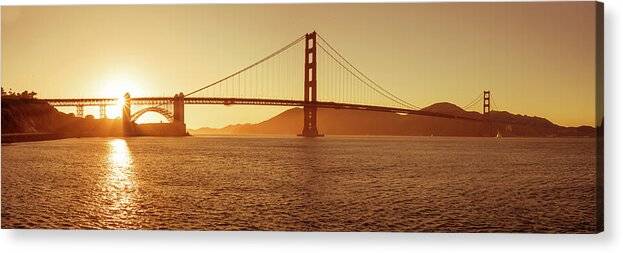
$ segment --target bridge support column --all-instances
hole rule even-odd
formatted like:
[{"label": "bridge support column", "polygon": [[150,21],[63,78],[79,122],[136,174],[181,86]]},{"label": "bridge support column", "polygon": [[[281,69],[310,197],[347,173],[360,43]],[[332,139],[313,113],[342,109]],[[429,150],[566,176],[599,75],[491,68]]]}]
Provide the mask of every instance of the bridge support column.
[{"label": "bridge support column", "polygon": [[173,123],[182,125],[180,126],[184,133],[186,133],[186,129],[184,115],[185,114],[184,109],[184,94],[182,93],[178,93],[180,94],[175,94],[174,99],[173,106],[174,106],[173,110],[174,112],[173,117],[174,121]]},{"label": "bridge support column", "polygon": [[299,136],[310,137],[318,137],[323,135],[319,134],[317,128],[317,107],[314,105],[317,101],[317,73],[316,40],[316,31],[306,34],[305,51],[305,61],[304,68],[305,66],[304,99],[305,104],[303,109],[304,111],[303,127],[302,132]]},{"label": "bridge support column", "polygon": [[129,136],[133,135],[133,124],[131,120],[131,98],[129,93],[124,94],[124,103],[122,109],[122,121],[123,135],[125,136]]},{"label": "bridge support column", "polygon": [[173,109],[174,113],[173,117],[175,122],[179,122],[184,123],[184,94],[182,93],[178,93],[180,94],[175,94],[174,99],[173,105],[174,107]]},{"label": "bridge support column", "polygon": [[106,105],[100,105],[99,108],[100,113],[100,117],[98,118],[103,119],[107,118],[106,107]]},{"label": "bridge support column", "polygon": [[83,118],[84,116],[84,106],[82,105],[77,105],[76,108],[76,116],[80,118]]}]

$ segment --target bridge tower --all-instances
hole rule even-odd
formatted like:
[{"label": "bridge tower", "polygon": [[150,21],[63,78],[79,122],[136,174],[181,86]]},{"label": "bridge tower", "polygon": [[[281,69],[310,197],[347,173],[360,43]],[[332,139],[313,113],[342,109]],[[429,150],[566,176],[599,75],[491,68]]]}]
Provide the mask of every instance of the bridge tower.
[{"label": "bridge tower", "polygon": [[486,90],[488,91],[483,91],[483,115],[489,116],[488,115],[490,111],[490,91]]},{"label": "bridge tower", "polygon": [[495,136],[499,134],[499,129],[497,129],[495,124],[491,121],[490,120],[489,116],[490,110],[490,102],[491,94],[489,90],[485,90],[487,91],[483,91],[483,114],[488,122],[487,126],[488,130],[488,136]]},{"label": "bridge tower", "polygon": [[314,105],[317,101],[317,67],[316,44],[316,32],[305,34],[305,62],[304,67],[305,71],[304,90],[304,101],[306,105],[304,105],[304,119],[302,133],[298,136],[309,137],[316,137],[323,136],[318,133],[317,126],[317,107]]},{"label": "bridge tower", "polygon": [[175,122],[179,122],[184,123],[184,93],[174,94],[174,102],[173,100],[174,112],[173,117]]},{"label": "bridge tower", "polygon": [[184,115],[184,94],[180,92],[179,94],[174,94],[173,109],[174,113],[173,114],[174,124],[178,124],[182,128],[184,133],[186,132],[185,126]]},{"label": "bridge tower", "polygon": [[124,103],[122,107],[122,123],[123,135],[126,136],[130,136],[133,134],[133,130],[131,118],[131,98],[129,93],[125,93],[124,98]]}]

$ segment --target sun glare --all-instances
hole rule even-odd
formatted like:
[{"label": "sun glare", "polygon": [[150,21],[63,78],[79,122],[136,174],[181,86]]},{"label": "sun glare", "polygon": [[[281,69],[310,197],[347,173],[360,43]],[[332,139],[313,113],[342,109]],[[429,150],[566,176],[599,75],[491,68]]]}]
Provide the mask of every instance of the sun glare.
[{"label": "sun glare", "polygon": [[102,95],[109,97],[122,97],[127,92],[134,96],[138,96],[143,95],[139,87],[135,81],[130,78],[125,76],[120,77],[114,77],[109,79],[105,81],[101,91]]},{"label": "sun glare", "polygon": [[121,109],[125,102],[125,98],[122,96],[120,96],[119,98],[118,96],[115,106]]},{"label": "sun glare", "polygon": [[120,77],[116,77],[112,78],[105,82],[100,93],[105,97],[113,97],[117,98],[115,105],[108,106],[106,112],[107,110],[107,117],[113,119],[121,116],[121,112],[124,105],[124,94],[128,93],[132,96],[141,96],[142,93],[137,84],[130,78],[124,76]]}]

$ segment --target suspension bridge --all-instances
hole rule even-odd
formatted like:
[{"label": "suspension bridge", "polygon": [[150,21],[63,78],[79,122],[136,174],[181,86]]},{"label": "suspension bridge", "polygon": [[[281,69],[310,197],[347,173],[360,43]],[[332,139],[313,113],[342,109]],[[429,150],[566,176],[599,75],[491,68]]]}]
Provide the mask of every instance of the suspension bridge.
[{"label": "suspension bridge", "polygon": [[[172,97],[133,97],[125,93],[121,115],[124,135],[133,135],[136,127],[135,121],[148,111],[162,114],[178,131],[185,133],[184,108],[185,104],[198,105],[253,105],[303,107],[304,114],[302,128],[300,136],[309,137],[323,136],[317,126],[317,108],[361,110],[471,120],[480,120],[424,110],[388,91],[357,68],[320,34],[313,32],[299,37],[280,49],[230,75],[185,94],[180,92]],[[56,107],[71,106],[76,108],[76,116],[84,117],[84,107],[95,106],[100,107],[100,118],[106,118],[106,107],[118,104],[118,98],[64,98],[60,99],[42,99]],[[489,101],[490,93],[486,90],[483,95],[483,114],[487,114],[490,109]],[[132,106],[143,108],[133,113]],[[472,101],[471,106],[476,103]]]}]

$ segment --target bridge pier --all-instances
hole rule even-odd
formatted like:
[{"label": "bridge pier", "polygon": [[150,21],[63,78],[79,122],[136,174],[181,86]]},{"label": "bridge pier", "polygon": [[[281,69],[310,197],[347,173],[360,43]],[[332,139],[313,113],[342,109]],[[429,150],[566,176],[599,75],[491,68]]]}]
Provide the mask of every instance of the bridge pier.
[{"label": "bridge pier", "polygon": [[122,108],[122,125],[123,135],[126,136],[132,136],[133,134],[133,123],[131,120],[131,98],[129,93],[124,94],[124,102]]},{"label": "bridge pier", "polygon": [[107,118],[106,105],[100,105],[99,108],[100,115],[99,117],[100,119],[104,119]]},{"label": "bridge pier", "polygon": [[175,122],[179,122],[184,123],[184,93],[174,94],[173,105],[173,117]]},{"label": "bridge pier", "polygon": [[179,94],[175,94],[174,96],[173,109],[174,113],[173,114],[173,119],[174,119],[172,123],[179,124],[182,126],[184,132],[186,132],[186,129],[184,117],[185,112],[184,111],[184,94],[180,92]]},{"label": "bridge pier", "polygon": [[84,116],[84,106],[82,105],[77,105],[76,108],[76,116],[80,118],[83,118]]},{"label": "bridge pier", "polygon": [[299,136],[308,137],[319,137],[324,135],[319,134],[317,128],[317,107],[314,105],[317,101],[317,68],[316,45],[316,32],[305,34],[305,62],[304,66],[305,70],[304,93],[304,100],[305,104],[303,109],[304,111],[303,127],[302,132]]}]

